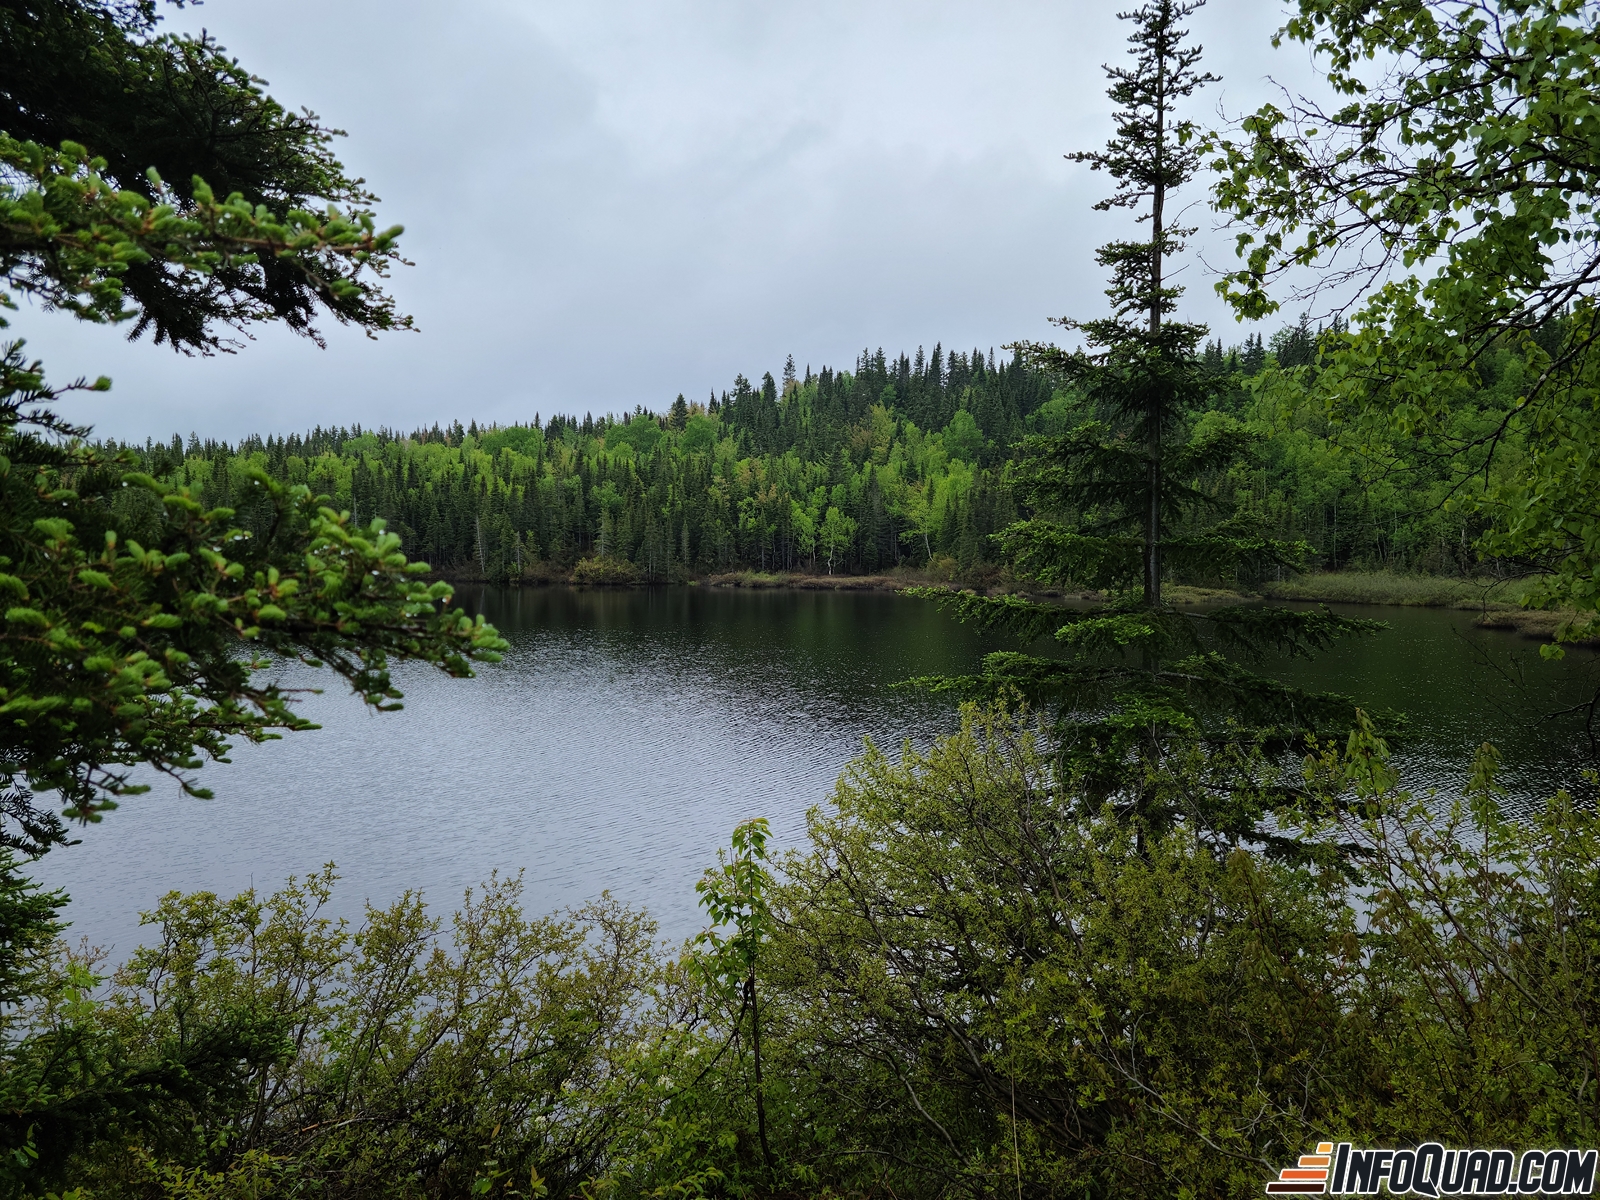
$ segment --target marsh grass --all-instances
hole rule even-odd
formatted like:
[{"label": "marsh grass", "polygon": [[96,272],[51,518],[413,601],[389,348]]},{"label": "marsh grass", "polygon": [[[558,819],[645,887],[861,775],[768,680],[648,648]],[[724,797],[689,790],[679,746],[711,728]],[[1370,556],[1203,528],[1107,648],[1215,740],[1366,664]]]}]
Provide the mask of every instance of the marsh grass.
[{"label": "marsh grass", "polygon": [[1427,576],[1384,571],[1345,571],[1302,575],[1280,582],[1268,582],[1259,586],[1261,594],[1273,599],[1474,609],[1496,612],[1519,611],[1530,580],[1505,581]]},{"label": "marsh grass", "polygon": [[1569,610],[1554,610],[1523,607],[1533,580],[1495,581],[1412,575],[1384,571],[1364,572],[1347,571],[1304,575],[1285,581],[1262,584],[1260,594],[1272,599],[1359,604],[1383,604],[1420,607],[1440,607],[1479,612],[1478,626],[1508,630],[1543,641],[1559,640],[1593,644],[1600,641],[1600,630],[1590,616]]}]

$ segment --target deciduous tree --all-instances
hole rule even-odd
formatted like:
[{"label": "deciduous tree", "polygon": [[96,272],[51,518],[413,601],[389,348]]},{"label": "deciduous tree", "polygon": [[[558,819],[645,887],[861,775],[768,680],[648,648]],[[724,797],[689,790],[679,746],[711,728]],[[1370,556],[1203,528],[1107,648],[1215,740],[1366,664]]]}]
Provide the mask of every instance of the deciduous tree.
[{"label": "deciduous tree", "polygon": [[[1600,247],[1594,196],[1600,188],[1600,143],[1594,105],[1600,78],[1600,11],[1581,0],[1302,0],[1275,40],[1309,46],[1335,96],[1328,105],[1297,97],[1261,107],[1215,141],[1216,203],[1237,221],[1240,265],[1217,286],[1241,315],[1258,317],[1307,292],[1330,294],[1354,307],[1353,328],[1323,343],[1315,392],[1350,428],[1352,441],[1398,461],[1421,454],[1454,477],[1457,504],[1480,507],[1493,521],[1480,549],[1522,561],[1543,576],[1534,600],[1572,606],[1589,619],[1600,605],[1600,525],[1592,502],[1600,490],[1600,313],[1595,306]],[[1533,368],[1513,399],[1487,423],[1458,424],[1455,414],[1483,384],[1500,347],[1525,354]],[[1475,493],[1461,489],[1476,476],[1488,484]],[[1494,474],[1510,449],[1510,472]]]}]

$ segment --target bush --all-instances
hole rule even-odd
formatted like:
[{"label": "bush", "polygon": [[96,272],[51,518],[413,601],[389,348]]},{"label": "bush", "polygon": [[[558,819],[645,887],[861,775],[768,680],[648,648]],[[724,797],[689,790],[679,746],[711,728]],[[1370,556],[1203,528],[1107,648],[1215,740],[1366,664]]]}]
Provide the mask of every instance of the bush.
[{"label": "bush", "polygon": [[387,909],[371,909],[359,930],[323,915],[336,876],[328,869],[270,896],[168,895],[145,919],[159,935],[114,974],[107,995],[86,1018],[102,1042],[135,1059],[161,1056],[215,1029],[248,1021],[271,1042],[271,1052],[237,1065],[232,1092],[208,1106],[188,1105],[169,1112],[174,1134],[154,1145],[138,1125],[113,1124],[65,1165],[65,1176],[97,1196],[146,1195],[155,1179],[180,1195],[244,1174],[295,1179],[328,1195],[455,1196],[484,1193],[569,1196],[631,1150],[652,1110],[657,1079],[697,1039],[678,975],[653,944],[655,927],[644,915],[606,899],[568,914],[530,919],[519,910],[520,881],[493,877],[446,924],[428,914],[419,895],[407,894]]},{"label": "bush", "polygon": [[[1564,796],[1522,821],[1500,813],[1492,750],[1480,753],[1470,787],[1451,803],[1401,792],[1369,727],[1310,757],[1294,784],[1304,801],[1297,854],[1271,856],[1180,823],[1158,829],[1085,801],[1028,717],[969,708],[957,734],[894,759],[869,746],[810,821],[811,844],[769,869],[762,823],[744,826],[700,893],[718,927],[673,957],[656,945],[650,920],[609,900],[549,918],[523,915],[517,881],[494,878],[443,923],[410,894],[353,928],[322,915],[334,882],[331,869],[270,896],[168,895],[146,920],[159,933],[90,1001],[90,964],[63,954],[16,977],[36,999],[11,1010],[4,1074],[9,1195],[77,1185],[90,1197],[323,1195],[332,1197],[901,1195],[1248,1196],[1315,1140],[1510,1146],[1593,1145],[1600,1130],[1593,1066],[1600,1047],[1600,818]],[[55,932],[53,898],[13,888],[0,912],[34,943]],[[1216,768],[1191,758],[1155,784],[1179,794]]]},{"label": "bush", "polygon": [[1340,1097],[1339,1044],[1357,1036],[1338,1001],[1349,971],[1336,949],[1355,923],[1336,869],[1280,864],[1198,839],[1189,827],[1154,836],[1111,811],[1084,811],[1054,776],[1047,747],[1024,720],[969,710],[959,734],[894,761],[870,747],[840,783],[832,810],[812,817],[812,850],[788,864],[773,951],[791,1069],[807,1081],[811,1113],[836,1113],[826,1146],[809,1136],[807,1149],[848,1168],[852,1185],[904,1195],[969,1194],[1089,1195],[1259,1192],[1262,1152],[1299,1140],[1306,1118],[1332,1112]]},{"label": "bush", "polygon": [[573,568],[572,581],[578,584],[627,586],[639,583],[642,577],[639,567],[631,562],[607,557],[593,557],[579,560]]}]

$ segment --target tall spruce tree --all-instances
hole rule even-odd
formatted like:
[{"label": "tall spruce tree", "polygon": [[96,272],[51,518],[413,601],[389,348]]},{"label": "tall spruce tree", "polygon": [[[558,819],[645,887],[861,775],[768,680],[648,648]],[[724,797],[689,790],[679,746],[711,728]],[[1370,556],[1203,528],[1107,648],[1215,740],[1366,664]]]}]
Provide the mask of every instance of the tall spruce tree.
[{"label": "tall spruce tree", "polygon": [[[1063,435],[1027,438],[1017,470],[1018,491],[1033,514],[996,536],[1019,572],[1046,585],[1096,588],[1111,598],[1105,606],[1078,611],[1015,597],[923,591],[974,623],[1011,630],[1029,643],[1052,633],[1065,657],[1009,652],[989,655],[982,676],[926,681],[937,689],[988,698],[1019,697],[1054,713],[1064,767],[1095,806],[1108,801],[1154,828],[1187,817],[1213,833],[1276,842],[1268,816],[1296,791],[1271,765],[1310,737],[1348,729],[1354,706],[1344,697],[1309,693],[1259,674],[1252,666],[1273,655],[1308,656],[1341,636],[1379,627],[1330,613],[1248,605],[1182,610],[1165,601],[1161,585],[1174,577],[1211,582],[1257,577],[1270,566],[1300,564],[1306,547],[1267,539],[1227,502],[1226,472],[1252,453],[1250,433],[1208,405],[1216,382],[1197,353],[1207,327],[1170,319],[1182,290],[1169,282],[1168,264],[1191,232],[1171,219],[1173,195],[1197,170],[1197,126],[1175,115],[1177,105],[1215,77],[1199,70],[1201,50],[1178,25],[1202,4],[1156,0],[1121,16],[1133,24],[1131,66],[1107,67],[1117,131],[1104,150],[1067,156],[1113,176],[1118,186],[1096,209],[1135,209],[1149,236],[1106,243],[1096,257],[1110,272],[1112,316],[1094,320],[1055,319],[1053,323],[1081,333],[1086,349],[1025,342],[1018,347],[1031,362],[1057,372],[1079,401],[1081,422]],[[1168,770],[1180,758],[1191,770]]]}]

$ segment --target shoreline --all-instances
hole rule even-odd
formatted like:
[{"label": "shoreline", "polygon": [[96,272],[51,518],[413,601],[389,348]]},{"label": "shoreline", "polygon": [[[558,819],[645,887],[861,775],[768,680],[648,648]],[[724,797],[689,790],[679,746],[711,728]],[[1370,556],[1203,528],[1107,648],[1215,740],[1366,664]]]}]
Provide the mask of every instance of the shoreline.
[{"label": "shoreline", "polygon": [[[1341,571],[1301,575],[1288,580],[1265,583],[1255,592],[1176,585],[1163,590],[1169,602],[1184,606],[1269,600],[1311,603],[1441,608],[1478,613],[1477,627],[1512,632],[1531,639],[1551,641],[1560,627],[1578,616],[1574,611],[1531,609],[1520,604],[1527,582],[1403,575],[1390,572]],[[1092,590],[1031,589],[1009,578],[1004,570],[993,568],[970,576],[902,569],[869,575],[833,575],[798,572],[735,571],[649,583],[627,573],[543,572],[503,586],[643,587],[676,586],[762,590],[893,592],[916,586],[977,590],[989,594],[1013,594],[1058,601],[1097,603],[1105,598]],[[487,581],[442,572],[436,576],[455,584],[483,586]],[[1572,644],[1593,646],[1600,642],[1599,628]]]},{"label": "shoreline", "polygon": [[[854,591],[896,592],[909,587],[930,586],[959,590],[969,588],[993,592],[1003,577],[998,568],[970,576],[892,568],[889,572],[867,575],[835,575],[789,572],[735,571],[648,581],[624,570],[527,573],[522,579],[496,582],[477,576],[448,571],[433,572],[430,576],[458,586],[546,587],[550,586],[618,588],[623,589],[658,587],[701,587],[761,590]],[[1059,596],[1065,593],[1054,591],[1033,594]],[[1085,592],[1084,598],[1099,599],[1099,595]],[[1007,587],[998,590],[1018,590]]]},{"label": "shoreline", "polygon": [[[1561,627],[1583,618],[1574,610],[1534,609],[1522,605],[1530,582],[1401,575],[1389,572],[1362,572],[1348,571],[1298,576],[1291,580],[1263,585],[1260,594],[1267,599],[1310,602],[1440,608],[1477,613],[1476,627],[1512,632],[1534,640],[1553,642]],[[1590,623],[1590,632],[1568,644],[1594,647],[1600,643],[1600,624]]]}]

